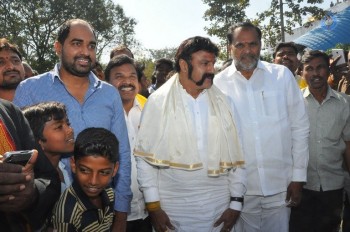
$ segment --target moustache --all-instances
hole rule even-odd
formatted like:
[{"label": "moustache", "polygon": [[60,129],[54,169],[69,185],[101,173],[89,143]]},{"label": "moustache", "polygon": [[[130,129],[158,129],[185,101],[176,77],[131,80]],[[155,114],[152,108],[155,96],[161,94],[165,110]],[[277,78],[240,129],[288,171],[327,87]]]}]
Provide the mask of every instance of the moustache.
[{"label": "moustache", "polygon": [[310,79],[311,81],[315,79],[322,79],[324,78],[318,75],[316,76],[312,76]]},{"label": "moustache", "polygon": [[243,54],[242,56],[241,54],[241,59],[247,58],[255,60],[258,58],[253,54]]},{"label": "moustache", "polygon": [[121,90],[125,88],[132,88],[133,91],[136,87],[134,85],[130,84],[124,84],[120,86],[119,85],[118,90]]},{"label": "moustache", "polygon": [[288,58],[284,58],[283,57],[282,62],[284,61],[288,61],[291,62],[291,60],[287,57]]},{"label": "moustache", "polygon": [[5,70],[7,71],[3,72],[3,75],[9,75],[14,73],[19,74],[19,71],[14,69],[10,70]]},{"label": "moustache", "polygon": [[92,62],[91,58],[89,57],[91,56],[77,56],[73,59],[77,60],[80,59],[86,59],[90,61],[88,62]]},{"label": "moustache", "polygon": [[216,74],[210,73],[205,73],[204,75],[203,73],[202,79],[194,83],[198,86],[201,86],[204,82],[206,79],[210,79],[213,80],[215,75]]}]

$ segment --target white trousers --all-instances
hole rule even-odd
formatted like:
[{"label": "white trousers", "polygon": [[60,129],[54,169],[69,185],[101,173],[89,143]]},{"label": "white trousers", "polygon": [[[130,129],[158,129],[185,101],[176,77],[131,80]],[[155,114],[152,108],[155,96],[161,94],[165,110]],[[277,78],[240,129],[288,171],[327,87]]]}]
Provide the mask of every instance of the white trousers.
[{"label": "white trousers", "polygon": [[286,194],[285,192],[270,196],[244,196],[244,205],[239,219],[234,227],[235,232],[289,232],[289,226],[290,208],[286,206],[285,200]]}]

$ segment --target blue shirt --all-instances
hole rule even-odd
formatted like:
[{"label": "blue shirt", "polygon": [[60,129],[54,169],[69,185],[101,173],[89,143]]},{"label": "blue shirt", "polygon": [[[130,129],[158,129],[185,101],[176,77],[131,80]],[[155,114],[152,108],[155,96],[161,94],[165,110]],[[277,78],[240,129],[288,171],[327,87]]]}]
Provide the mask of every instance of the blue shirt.
[{"label": "blue shirt", "polygon": [[66,105],[67,110],[67,114],[74,131],[75,136],[84,129],[90,127],[100,127],[105,128],[113,132],[119,140],[119,154],[120,162],[118,172],[115,179],[115,190],[116,198],[114,207],[116,211],[123,212],[128,212],[132,195],[130,187],[131,182],[130,177],[131,168],[130,149],[127,131],[121,99],[117,90],[112,86],[105,82],[101,81],[90,71],[89,78],[90,84],[85,96],[84,102],[81,104],[69,93],[59,76],[59,71],[60,65],[56,64],[54,70],[22,81],[16,90],[14,102],[17,106],[22,107],[31,105],[47,101],[58,101]]}]

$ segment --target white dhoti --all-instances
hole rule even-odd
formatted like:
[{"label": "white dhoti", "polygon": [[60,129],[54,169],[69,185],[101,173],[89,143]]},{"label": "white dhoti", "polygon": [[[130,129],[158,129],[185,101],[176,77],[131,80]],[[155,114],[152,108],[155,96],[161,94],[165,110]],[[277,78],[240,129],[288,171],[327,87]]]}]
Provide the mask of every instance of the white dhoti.
[{"label": "white dhoti", "polygon": [[170,168],[168,169],[159,170],[159,192],[162,208],[168,215],[172,224],[176,227],[175,231],[179,231],[194,232],[198,231],[202,232],[211,231],[220,231],[222,225],[215,228],[213,226],[216,220],[218,220],[224,211],[229,208],[230,198],[228,176],[210,177],[207,174],[205,170],[189,171],[179,170]]}]

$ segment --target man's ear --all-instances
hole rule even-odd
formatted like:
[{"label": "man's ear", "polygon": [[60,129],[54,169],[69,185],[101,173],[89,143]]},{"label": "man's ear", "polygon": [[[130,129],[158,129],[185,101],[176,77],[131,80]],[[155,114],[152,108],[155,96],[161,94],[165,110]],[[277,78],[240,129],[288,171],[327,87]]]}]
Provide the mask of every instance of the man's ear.
[{"label": "man's ear", "polygon": [[60,56],[62,52],[62,44],[60,42],[56,41],[55,40],[54,46],[54,50],[55,48],[56,55]]},{"label": "man's ear", "polygon": [[188,72],[188,66],[187,62],[183,59],[180,59],[179,62],[180,70],[186,73]]},{"label": "man's ear", "polygon": [[38,141],[38,143],[43,151],[45,151],[44,142],[44,140],[43,142],[40,138]]},{"label": "man's ear", "polygon": [[70,163],[71,169],[74,174],[76,173],[76,166],[74,157],[73,155],[70,159]]},{"label": "man's ear", "polygon": [[302,65],[299,65],[299,66],[296,71],[296,74],[302,77],[303,73],[303,69]]},{"label": "man's ear", "polygon": [[228,52],[230,58],[231,56],[231,44],[228,44],[226,47],[226,48]]},{"label": "man's ear", "polygon": [[229,55],[229,57],[232,58],[234,57],[233,54],[232,50],[233,44],[229,44],[228,46],[227,44],[227,48]]}]

